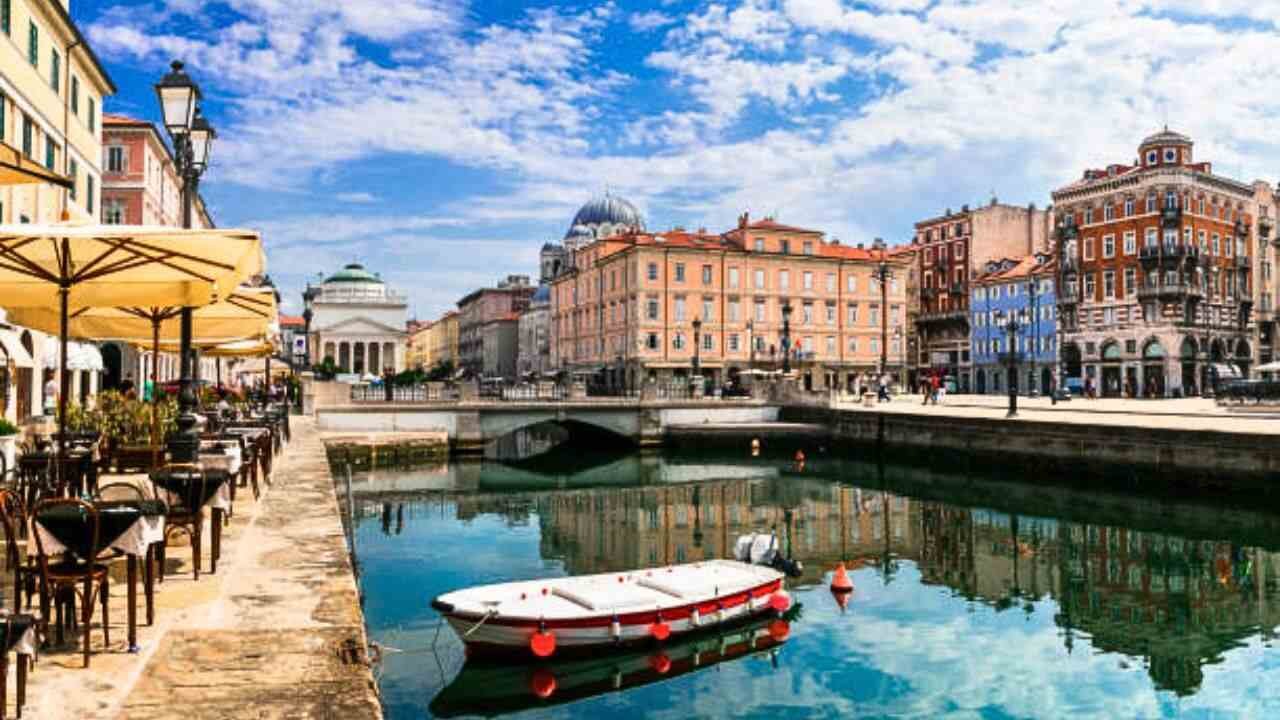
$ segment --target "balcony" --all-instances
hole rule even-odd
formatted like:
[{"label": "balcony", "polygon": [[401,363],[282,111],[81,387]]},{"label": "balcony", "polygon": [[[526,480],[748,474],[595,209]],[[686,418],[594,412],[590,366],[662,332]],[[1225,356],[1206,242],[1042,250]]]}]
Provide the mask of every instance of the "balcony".
[{"label": "balcony", "polygon": [[1238,219],[1234,226],[1235,237],[1247,237],[1249,232],[1250,227],[1249,224],[1242,219]]},{"label": "balcony", "polygon": [[1258,231],[1261,238],[1265,240],[1270,238],[1273,227],[1273,222],[1271,218],[1267,217],[1261,217],[1258,221]]},{"label": "balcony", "polygon": [[921,291],[921,298],[925,301],[934,301],[938,296],[938,289],[934,288],[923,288]]},{"label": "balcony", "polygon": [[1170,207],[1166,206],[1161,213],[1161,223],[1163,228],[1177,228],[1181,225],[1182,215],[1182,209],[1179,207]]},{"label": "balcony", "polygon": [[1250,268],[1251,264],[1250,256],[1246,255],[1236,255],[1233,259],[1233,264],[1236,269],[1241,270],[1246,270]]},{"label": "balcony", "polygon": [[1184,300],[1197,301],[1203,298],[1203,291],[1193,283],[1177,282],[1179,283],[1166,283],[1158,286],[1144,285],[1140,286],[1137,293],[1140,301],[1151,300],[1180,301]]},{"label": "balcony", "polygon": [[951,286],[949,291],[951,295],[956,296],[966,296],[966,291],[965,287],[963,283],[956,283]]},{"label": "balcony", "polygon": [[1159,264],[1161,256],[1160,245],[1144,245],[1139,250],[1139,259],[1145,269],[1153,268]]},{"label": "balcony", "polygon": [[949,308],[947,309],[934,309],[921,312],[917,319],[918,324],[940,325],[947,324],[959,324],[968,325],[968,312],[966,308]]},{"label": "balcony", "polygon": [[1057,290],[1057,300],[1060,305],[1071,305],[1079,303],[1079,289],[1074,283],[1060,286]]}]

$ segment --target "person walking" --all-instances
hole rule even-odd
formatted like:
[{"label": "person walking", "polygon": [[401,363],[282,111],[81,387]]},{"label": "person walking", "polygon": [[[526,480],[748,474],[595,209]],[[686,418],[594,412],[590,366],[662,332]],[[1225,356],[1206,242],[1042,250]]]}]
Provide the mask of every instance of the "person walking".
[{"label": "person walking", "polygon": [[890,402],[890,398],[888,388],[888,378],[887,374],[882,374],[878,381],[878,402]]}]

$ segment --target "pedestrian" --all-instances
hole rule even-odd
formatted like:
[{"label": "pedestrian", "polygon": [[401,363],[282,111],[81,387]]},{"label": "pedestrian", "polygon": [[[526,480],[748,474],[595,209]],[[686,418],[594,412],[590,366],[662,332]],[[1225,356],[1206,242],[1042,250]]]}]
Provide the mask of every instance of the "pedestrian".
[{"label": "pedestrian", "polygon": [[945,400],[946,390],[946,386],[944,380],[939,376],[935,376],[935,393],[934,404],[937,405],[941,401]]},{"label": "pedestrian", "polygon": [[1057,381],[1056,376],[1051,376],[1049,385],[1049,389],[1051,397],[1051,405],[1056,405],[1058,400]]},{"label": "pedestrian", "polygon": [[888,388],[888,378],[887,374],[882,374],[879,379],[878,384],[878,402],[890,402],[890,398]]},{"label": "pedestrian", "polygon": [[925,375],[921,382],[921,392],[923,399],[922,405],[927,405],[932,394],[932,375]]},{"label": "pedestrian", "polygon": [[44,414],[48,416],[54,416],[57,405],[59,389],[58,384],[55,379],[55,374],[53,370],[46,370],[46,381],[44,385],[43,405],[44,409]]}]

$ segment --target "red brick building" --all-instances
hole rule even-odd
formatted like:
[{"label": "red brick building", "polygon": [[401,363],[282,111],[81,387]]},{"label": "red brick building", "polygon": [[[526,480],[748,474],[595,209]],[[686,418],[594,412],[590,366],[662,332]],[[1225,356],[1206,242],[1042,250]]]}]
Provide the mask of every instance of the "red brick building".
[{"label": "red brick building", "polygon": [[970,210],[967,205],[954,213],[948,208],[942,215],[916,223],[912,244],[917,251],[919,294],[919,313],[916,318],[918,345],[917,369],[941,372],[955,379],[955,390],[968,393],[971,373],[969,306],[970,282],[989,261],[1005,258],[1020,259],[1034,252],[1049,250],[1049,214],[1030,205],[1026,208],[1000,204],[993,199],[989,205]]},{"label": "red brick building", "polygon": [[1251,315],[1254,307],[1254,224],[1262,204],[1254,186],[1215,174],[1209,162],[1196,162],[1190,137],[1166,129],[1141,141],[1135,162],[1086,170],[1080,179],[1055,191],[1060,257],[1059,291],[1062,363],[1066,377],[1093,381],[1101,395],[1167,396],[1193,394],[1203,390],[1213,375],[1247,374],[1255,355]]}]

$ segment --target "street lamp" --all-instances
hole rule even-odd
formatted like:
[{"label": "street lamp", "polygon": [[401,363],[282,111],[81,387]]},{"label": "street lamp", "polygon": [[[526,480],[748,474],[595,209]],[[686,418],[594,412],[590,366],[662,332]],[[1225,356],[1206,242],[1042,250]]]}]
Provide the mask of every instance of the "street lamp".
[{"label": "street lamp", "polygon": [[304,311],[302,316],[304,321],[304,365],[307,369],[311,369],[311,357],[310,353],[311,345],[311,323],[314,316],[313,309],[313,302],[315,294],[310,285],[303,291]]},{"label": "street lamp", "polygon": [[1008,385],[1009,405],[1006,417],[1012,418],[1017,416],[1017,366],[1020,354],[1016,350],[1016,342],[1017,334],[1022,328],[1015,313],[1010,313],[1006,316],[1003,311],[997,311],[998,324],[1002,325],[1008,336],[1009,347],[1007,353],[1001,353],[1002,359],[1006,360],[1009,370],[1009,380]]},{"label": "street lamp", "polygon": [[1033,398],[1039,396],[1038,381],[1036,377],[1036,357],[1039,350],[1039,341],[1040,337],[1039,326],[1038,297],[1038,279],[1033,276],[1028,282],[1028,289],[1032,311],[1032,320],[1033,328],[1032,347],[1029,354],[1030,360],[1030,378],[1028,395]]},{"label": "street lamp", "polygon": [[789,374],[790,370],[790,319],[792,312],[792,308],[787,300],[781,309],[783,320],[783,332],[781,342],[783,357],[783,366],[782,368],[784,375]]},{"label": "street lamp", "polygon": [[[155,86],[163,117],[163,123],[173,143],[175,169],[182,180],[181,195],[183,228],[190,229],[193,223],[192,214],[200,177],[206,170],[216,133],[200,112],[199,101],[203,98],[200,89],[185,71],[183,62],[174,60],[171,69]],[[197,404],[193,386],[193,354],[191,348],[192,324],[192,309],[184,306],[180,313],[180,378],[178,429],[168,444],[172,460],[177,463],[194,463],[197,457],[199,442],[195,412]]]},{"label": "street lamp", "polygon": [[879,262],[872,275],[878,282],[880,286],[882,299],[881,307],[882,325],[881,351],[879,375],[883,376],[887,369],[888,321],[889,307],[887,301],[887,292],[888,282],[893,276],[886,259],[885,242],[880,238],[876,238],[873,244],[873,249],[879,252]]},{"label": "street lamp", "polygon": [[700,343],[702,323],[701,318],[695,318],[692,323],[694,338],[694,351],[692,368],[694,377],[697,378],[701,376],[700,359]]}]

